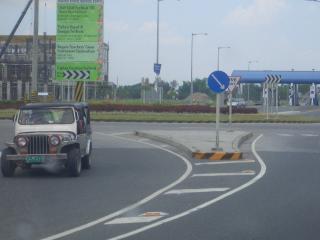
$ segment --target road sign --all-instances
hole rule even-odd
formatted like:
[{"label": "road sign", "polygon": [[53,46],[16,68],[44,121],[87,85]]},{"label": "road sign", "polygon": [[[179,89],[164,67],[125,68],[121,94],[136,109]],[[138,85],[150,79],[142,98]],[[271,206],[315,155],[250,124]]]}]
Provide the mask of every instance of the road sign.
[{"label": "road sign", "polygon": [[212,73],[211,73],[209,77],[208,78],[208,85],[213,92],[217,93],[221,93],[227,90],[228,86],[229,86],[230,80],[228,76],[225,72],[220,71],[216,71]]},{"label": "road sign", "polygon": [[64,71],[63,74],[65,80],[75,80],[73,79],[80,80],[89,80],[90,78],[90,71],[86,70],[88,71],[77,70],[79,71],[70,70],[66,70],[68,71]]},{"label": "road sign", "polygon": [[104,54],[103,13],[104,0],[57,0],[57,28],[56,51],[56,80],[61,81],[68,80],[77,81],[81,80],[86,81],[92,81],[103,80],[103,67],[105,52]]},{"label": "road sign", "polygon": [[233,92],[234,88],[235,90],[237,86],[241,78],[242,77],[229,77],[230,81],[230,83],[228,89],[229,92]]},{"label": "road sign", "polygon": [[160,75],[161,69],[161,64],[159,64],[155,63],[154,66],[154,72],[156,75]]},{"label": "road sign", "polygon": [[267,83],[272,84],[276,84],[280,83],[281,79],[282,81],[282,76],[280,75],[267,75],[265,79]]}]

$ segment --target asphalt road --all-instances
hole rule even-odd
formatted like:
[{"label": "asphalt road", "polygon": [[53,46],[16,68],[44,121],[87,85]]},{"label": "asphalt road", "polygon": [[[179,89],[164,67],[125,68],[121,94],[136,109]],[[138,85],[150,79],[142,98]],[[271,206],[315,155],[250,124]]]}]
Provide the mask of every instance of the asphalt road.
[{"label": "asphalt road", "polygon": [[[0,215],[1,219],[0,232],[0,239],[143,239],[315,239],[320,239],[320,231],[317,227],[320,219],[319,199],[320,167],[319,157],[320,125],[276,124],[235,124],[232,128],[255,132],[254,139],[242,146],[246,160],[255,160],[236,164],[200,165],[192,160],[184,161],[182,156],[174,155],[175,149],[162,144],[157,149],[158,143],[124,135],[119,138],[118,134],[140,130],[160,130],[203,131],[214,130],[214,124],[104,123],[94,123],[94,166],[92,170],[83,172],[80,178],[68,178],[64,172],[46,171],[37,168],[29,172],[18,172],[13,179],[0,178]],[[133,218],[147,212],[158,212],[162,214],[158,220],[148,223],[133,223]],[[11,123],[7,121],[0,121],[0,141],[4,142],[11,134]],[[248,175],[218,176],[214,175],[202,177],[198,175],[219,173],[248,173]],[[109,215],[142,200],[144,203],[108,218]],[[200,190],[208,192],[181,193],[182,190]],[[261,134],[264,135],[253,145],[252,141]],[[252,152],[252,146],[256,148],[259,159]],[[173,183],[174,185],[162,192],[157,192]],[[122,220],[121,224],[112,223],[112,220]],[[125,219],[131,223],[123,223]],[[266,167],[264,174],[263,163]],[[188,176],[183,176],[189,171]]]}]

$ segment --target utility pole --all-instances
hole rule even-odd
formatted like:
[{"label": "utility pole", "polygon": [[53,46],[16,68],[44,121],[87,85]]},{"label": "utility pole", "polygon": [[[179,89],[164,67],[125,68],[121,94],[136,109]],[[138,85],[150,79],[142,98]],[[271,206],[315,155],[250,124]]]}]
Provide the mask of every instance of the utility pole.
[{"label": "utility pole", "polygon": [[38,40],[39,20],[39,0],[34,0],[34,27],[33,44],[32,63],[32,85],[31,83],[32,93],[37,92],[38,88],[37,83],[38,85]]}]

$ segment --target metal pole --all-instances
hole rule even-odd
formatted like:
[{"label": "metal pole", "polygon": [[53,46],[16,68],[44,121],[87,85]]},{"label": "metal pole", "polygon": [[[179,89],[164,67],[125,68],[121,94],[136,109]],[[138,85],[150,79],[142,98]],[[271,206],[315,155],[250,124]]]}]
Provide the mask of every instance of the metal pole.
[{"label": "metal pole", "polygon": [[192,34],[191,43],[191,95],[190,93],[191,97],[191,106],[193,103],[193,46],[194,38],[194,34]]},{"label": "metal pole", "polygon": [[67,80],[67,89],[68,87],[67,92],[67,101],[70,102],[70,80]]},{"label": "metal pole", "polygon": [[84,88],[83,91],[84,89],[83,96],[83,100],[85,103],[86,99],[86,81],[84,81],[83,88]]},{"label": "metal pole", "polygon": [[34,26],[33,45],[32,66],[32,92],[37,92],[38,73],[38,38],[39,20],[39,0],[34,0]]},{"label": "metal pole", "polygon": [[[216,150],[219,150],[220,146],[220,138],[219,133],[220,117],[220,95],[221,94],[217,93],[216,100]],[[218,47],[218,53],[217,68],[218,72],[220,69],[220,47]]]},{"label": "metal pole", "polygon": [[220,116],[220,95],[218,92],[216,99],[216,150],[219,150],[220,146],[219,141],[220,141],[219,134]]},{"label": "metal pole", "polygon": [[269,83],[267,83],[267,120],[269,120]]},{"label": "metal pole", "polygon": [[279,104],[278,93],[279,95],[278,90],[278,85],[277,83],[276,90],[276,112],[278,116],[279,110]]},{"label": "metal pole", "polygon": [[157,43],[156,58],[156,63],[159,64],[159,30],[160,14],[160,1],[162,0],[157,0]]},{"label": "metal pole", "polygon": [[275,113],[274,112],[274,83],[272,83],[271,86],[271,114]]},{"label": "metal pole", "polygon": [[232,91],[229,91],[229,125],[231,128],[232,124]]}]

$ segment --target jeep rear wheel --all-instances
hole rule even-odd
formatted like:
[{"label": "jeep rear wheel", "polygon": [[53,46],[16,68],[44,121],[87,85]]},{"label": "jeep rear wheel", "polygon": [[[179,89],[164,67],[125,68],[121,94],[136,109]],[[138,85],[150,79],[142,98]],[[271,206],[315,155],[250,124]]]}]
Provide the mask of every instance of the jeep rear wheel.
[{"label": "jeep rear wheel", "polygon": [[68,152],[67,167],[68,171],[70,176],[75,177],[76,177],[80,176],[81,170],[81,157],[80,150],[77,148],[73,148]]},{"label": "jeep rear wheel", "polygon": [[12,161],[7,160],[7,155],[11,155],[15,154],[13,150],[9,148],[7,148],[3,150],[1,156],[1,171],[3,176],[6,177],[12,177],[14,174],[16,168],[16,164]]}]

